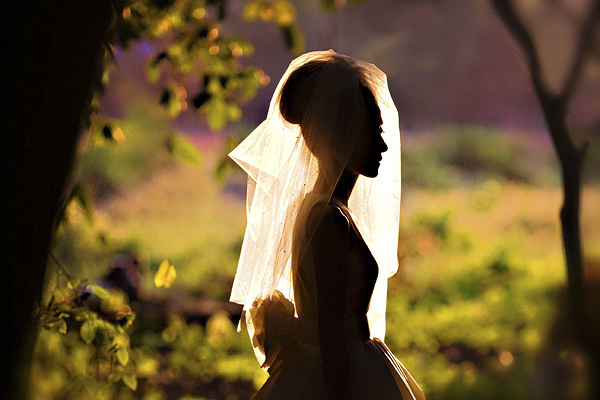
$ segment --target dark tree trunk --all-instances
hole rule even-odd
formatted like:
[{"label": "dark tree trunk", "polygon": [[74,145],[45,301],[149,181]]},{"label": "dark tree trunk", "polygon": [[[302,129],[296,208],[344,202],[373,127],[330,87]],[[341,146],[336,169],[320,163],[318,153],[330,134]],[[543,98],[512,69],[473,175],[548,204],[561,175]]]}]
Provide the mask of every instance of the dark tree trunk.
[{"label": "dark tree trunk", "polygon": [[108,0],[35,0],[28,2],[4,2],[2,32],[3,65],[9,69],[2,75],[7,88],[3,94],[8,103],[3,128],[9,144],[8,187],[9,205],[4,218],[10,229],[8,256],[5,260],[3,277],[9,290],[2,290],[5,315],[2,321],[4,327],[0,350],[5,367],[0,379],[0,399],[22,400],[28,397],[28,375],[36,333],[33,317],[36,303],[41,295],[48,252],[56,214],[64,197],[65,183],[69,176],[76,143],[91,96],[92,83],[101,65],[102,48],[112,17],[112,2]]},{"label": "dark tree trunk", "polygon": [[585,310],[583,266],[580,232],[580,217],[581,169],[585,154],[585,147],[577,149],[569,139],[562,102],[545,95],[540,95],[540,100],[560,164],[561,168],[563,188],[563,203],[560,213],[560,218],[567,270],[567,278],[570,300],[573,310],[574,318],[580,318],[585,314],[581,312]]},{"label": "dark tree trunk", "polygon": [[537,47],[528,30],[523,24],[510,0],[493,0],[496,9],[505,24],[522,48],[531,74],[532,83],[538,97],[561,168],[563,188],[563,203],[560,213],[560,218],[566,263],[569,305],[569,316],[574,328],[575,335],[574,339],[587,353],[590,381],[589,393],[590,399],[600,398],[600,383],[597,378],[600,374],[600,339],[591,322],[590,304],[586,300],[586,287],[584,280],[582,251],[580,229],[581,168],[586,155],[587,143],[578,147],[573,141],[566,124],[566,110],[577,82],[580,77],[583,63],[591,48],[600,20],[600,0],[593,0],[586,19],[580,28],[576,51],[569,73],[560,92],[555,94],[548,89],[543,79],[543,69],[539,59]]}]

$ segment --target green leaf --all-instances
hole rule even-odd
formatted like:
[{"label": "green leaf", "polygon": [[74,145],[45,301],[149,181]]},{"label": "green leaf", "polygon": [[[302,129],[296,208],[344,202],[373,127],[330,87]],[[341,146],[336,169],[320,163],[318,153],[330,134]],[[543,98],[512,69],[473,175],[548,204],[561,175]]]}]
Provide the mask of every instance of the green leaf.
[{"label": "green leaf", "polygon": [[74,314],[76,321],[82,321],[88,317],[86,316],[90,313],[86,311],[77,311],[79,312],[75,312]]},{"label": "green leaf", "polygon": [[89,345],[94,339],[96,335],[96,332],[92,324],[89,320],[85,320],[81,326],[80,331],[80,335],[82,339],[85,343]]},{"label": "green leaf", "polygon": [[213,95],[221,93],[223,90],[223,88],[218,78],[211,77],[206,88],[206,90],[209,94]]},{"label": "green leaf", "polygon": [[280,26],[288,26],[292,24],[295,20],[296,16],[296,10],[293,4],[286,0],[278,0],[273,3],[273,10],[275,23]]},{"label": "green leaf", "polygon": [[63,334],[66,334],[67,332],[67,325],[65,320],[63,319],[62,318],[58,324],[59,328],[59,332]]},{"label": "green leaf", "polygon": [[103,299],[107,299],[110,297],[110,293],[104,288],[98,285],[96,285],[92,284],[91,287],[92,291],[100,298]]},{"label": "green leaf", "polygon": [[227,110],[228,116],[231,121],[236,121],[240,119],[242,113],[241,109],[235,104],[231,103],[227,105]]},{"label": "green leaf", "polygon": [[93,397],[97,395],[98,389],[98,382],[90,376],[85,376],[82,380],[83,385],[87,392]]},{"label": "green leaf", "polygon": [[72,189],[71,196],[72,201],[76,201],[79,205],[82,212],[86,218],[90,222],[94,222],[94,217],[92,212],[93,208],[93,198],[88,188],[80,184],[78,184]]},{"label": "green leaf", "polygon": [[126,386],[130,388],[134,392],[137,388],[138,382],[137,378],[134,374],[128,373],[129,374],[125,374],[122,376],[122,380]]},{"label": "green leaf", "polygon": [[333,0],[321,0],[322,7],[327,11],[331,11],[335,10],[336,6],[335,1]]},{"label": "green leaf", "polygon": [[131,314],[126,315],[120,320],[119,321],[119,328],[124,329],[128,328],[133,322],[135,318],[135,313],[131,313]]},{"label": "green leaf", "polygon": [[172,152],[187,162],[193,165],[200,165],[202,160],[201,155],[196,146],[182,136],[178,135],[175,135],[170,138],[170,147]]},{"label": "green leaf", "polygon": [[290,25],[281,27],[285,40],[287,48],[293,52],[298,53],[302,52],[305,48],[305,43],[304,38],[299,28],[295,23]]},{"label": "green leaf", "polygon": [[163,287],[169,288],[172,284],[176,278],[176,271],[174,266],[170,264],[168,260],[164,260],[160,265],[156,274],[154,280],[156,287],[165,286]]},{"label": "green leaf", "polygon": [[215,177],[219,182],[223,182],[227,174],[229,164],[227,159],[226,157],[222,157],[219,161],[215,169]]},{"label": "green leaf", "polygon": [[121,365],[126,366],[129,360],[129,353],[127,348],[121,347],[117,349],[116,354],[117,359]]},{"label": "green leaf", "polygon": [[226,104],[225,100],[221,98],[213,97],[200,109],[205,111],[208,125],[213,130],[218,131],[222,129],[226,124],[227,120],[227,115]]},{"label": "green leaf", "polygon": [[113,341],[116,347],[129,348],[130,342],[130,337],[126,334],[117,334],[113,339]]},{"label": "green leaf", "polygon": [[150,83],[155,83],[157,82],[159,78],[161,73],[160,66],[154,63],[150,63],[146,65],[146,72],[147,78]]},{"label": "green leaf", "polygon": [[78,288],[82,281],[77,279],[69,279],[66,283],[66,287],[69,289],[74,289]]},{"label": "green leaf", "polygon": [[258,2],[254,1],[247,3],[244,9],[242,14],[244,19],[247,21],[254,21],[258,19],[259,19],[260,9],[261,8]]},{"label": "green leaf", "polygon": [[112,372],[108,375],[107,380],[110,382],[115,383],[122,379],[121,372],[119,371],[114,371],[116,372]]},{"label": "green leaf", "polygon": [[55,298],[54,294],[52,294],[48,302],[46,309],[49,310],[50,310],[53,304],[54,304]]}]

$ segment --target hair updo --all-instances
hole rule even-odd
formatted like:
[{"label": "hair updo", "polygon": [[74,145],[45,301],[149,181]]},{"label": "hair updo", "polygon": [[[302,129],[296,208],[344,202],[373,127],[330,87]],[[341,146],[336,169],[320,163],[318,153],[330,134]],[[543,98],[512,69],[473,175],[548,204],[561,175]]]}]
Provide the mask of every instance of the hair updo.
[{"label": "hair updo", "polygon": [[292,72],[288,78],[282,90],[279,105],[281,114],[285,120],[293,124],[300,124],[303,118],[311,98],[318,73],[329,61],[323,60],[314,60],[303,65]]},{"label": "hair updo", "polygon": [[[330,162],[339,157],[344,158],[350,154],[359,136],[365,131],[370,104],[376,105],[376,101],[369,84],[369,77],[364,67],[351,58],[337,54],[307,62],[290,73],[281,90],[278,103],[281,116],[288,123],[300,126],[301,135],[312,154],[322,161]],[[346,163],[340,159],[335,162]]]},{"label": "hair updo", "polygon": [[[335,75],[339,85],[340,79],[344,81],[345,85],[359,85],[363,99],[367,99],[371,101],[375,101],[373,93],[366,82],[366,78],[363,71],[359,66],[342,56],[337,55],[329,58],[316,60],[311,61],[299,67],[290,74],[283,87],[280,95],[279,108],[281,114],[286,121],[293,124],[301,124],[306,111],[311,101],[311,98],[314,93],[318,78],[321,73]],[[338,87],[331,87],[330,90],[341,89]]]}]

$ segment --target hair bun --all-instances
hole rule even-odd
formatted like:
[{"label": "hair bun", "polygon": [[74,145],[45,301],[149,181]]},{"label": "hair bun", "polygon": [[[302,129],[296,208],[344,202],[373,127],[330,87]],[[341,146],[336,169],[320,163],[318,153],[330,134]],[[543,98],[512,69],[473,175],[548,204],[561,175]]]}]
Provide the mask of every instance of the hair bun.
[{"label": "hair bun", "polygon": [[293,124],[300,124],[305,113],[306,109],[306,103],[298,100],[299,96],[294,93],[296,91],[295,88],[290,88],[290,90],[285,90],[289,88],[287,86],[283,88],[281,100],[279,105],[281,114],[285,120]]},{"label": "hair bun", "polygon": [[285,120],[293,124],[300,124],[308,107],[314,88],[314,83],[319,71],[327,61],[321,60],[315,60],[304,65],[293,71],[288,78],[282,90],[279,105],[281,114]]}]

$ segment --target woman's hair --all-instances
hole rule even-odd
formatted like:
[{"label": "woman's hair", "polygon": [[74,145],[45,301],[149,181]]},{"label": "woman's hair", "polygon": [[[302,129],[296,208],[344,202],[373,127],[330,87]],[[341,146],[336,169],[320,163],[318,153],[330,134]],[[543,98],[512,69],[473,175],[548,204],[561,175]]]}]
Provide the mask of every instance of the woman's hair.
[{"label": "woman's hair", "polygon": [[300,124],[302,120],[312,95],[316,80],[316,76],[328,61],[324,60],[314,60],[303,65],[291,73],[282,89],[280,103],[279,102],[280,111],[285,120],[293,124]]},{"label": "woman's hair", "polygon": [[[372,99],[374,96],[366,81],[364,73],[359,66],[339,54],[326,59],[313,60],[301,66],[292,72],[286,81],[281,92],[279,106],[281,114],[285,120],[293,124],[301,124],[303,118],[307,108],[315,91],[319,74],[328,72],[336,75],[336,79],[345,79],[348,86],[358,84],[364,96],[367,91]],[[336,87],[331,87],[330,90],[336,90]]]},{"label": "woman's hair", "polygon": [[327,58],[310,61],[293,71],[286,80],[281,92],[279,100],[279,110],[283,118],[289,123],[300,125],[302,134],[312,152],[318,157],[325,155],[322,151],[333,150],[340,139],[339,135],[343,135],[353,143],[355,135],[361,132],[360,127],[365,123],[366,107],[375,101],[375,97],[370,87],[365,71],[351,58],[335,54]]}]

